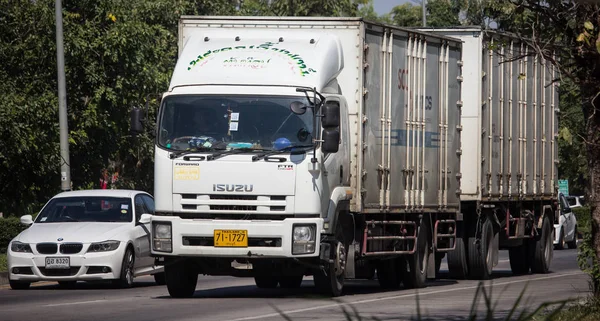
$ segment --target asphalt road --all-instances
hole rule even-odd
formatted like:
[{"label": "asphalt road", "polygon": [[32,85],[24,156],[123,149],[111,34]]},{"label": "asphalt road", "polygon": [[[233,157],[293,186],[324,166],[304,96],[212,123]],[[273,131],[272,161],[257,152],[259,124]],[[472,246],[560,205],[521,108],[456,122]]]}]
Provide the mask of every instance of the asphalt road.
[{"label": "asphalt road", "polygon": [[[346,320],[343,309],[354,315],[351,309],[356,309],[364,319],[377,318],[383,320],[414,320],[417,314],[416,302],[418,297],[422,318],[430,320],[467,320],[479,282],[471,280],[457,281],[446,279],[443,274],[441,279],[430,282],[427,288],[416,290],[381,291],[376,281],[354,281],[346,285],[346,295],[336,300],[316,295],[311,278],[305,278],[302,288],[295,290],[270,289],[257,289],[252,278],[206,277],[200,275],[194,299],[171,299],[165,286],[156,286],[151,277],[136,278],[134,289],[117,290],[101,284],[78,283],[73,289],[63,289],[52,283],[39,285],[23,291],[10,290],[7,286],[0,287],[0,321],[17,320],[124,320],[224,320],[231,321],[254,320],[285,320],[276,309],[295,320]],[[502,252],[492,280],[483,282],[488,293],[492,290],[491,300],[495,304],[498,318],[507,314],[524,288],[525,292],[520,308],[532,310],[543,302],[582,298],[589,294],[588,277],[578,269],[576,261],[576,250],[555,251],[550,273],[519,276],[511,276],[507,251]],[[478,306],[482,319],[485,304],[482,299]],[[447,269],[443,262],[442,271]]]}]

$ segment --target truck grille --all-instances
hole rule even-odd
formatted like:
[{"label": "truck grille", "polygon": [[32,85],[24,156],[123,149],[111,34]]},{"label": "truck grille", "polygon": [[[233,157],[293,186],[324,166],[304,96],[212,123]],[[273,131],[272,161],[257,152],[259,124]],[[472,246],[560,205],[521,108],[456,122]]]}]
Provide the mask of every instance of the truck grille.
[{"label": "truck grille", "polygon": [[268,196],[254,195],[202,194],[181,194],[181,206],[183,211],[196,211],[205,213],[234,214],[270,214],[274,212],[280,212],[276,214],[285,214],[288,203],[287,196],[275,195]]},{"label": "truck grille", "polygon": [[82,243],[64,243],[66,244],[61,244],[60,248],[60,252],[63,254],[76,254],[82,251],[83,245]]},{"label": "truck grille", "polygon": [[38,253],[43,254],[56,254],[58,249],[58,247],[56,243],[38,243],[36,246]]}]

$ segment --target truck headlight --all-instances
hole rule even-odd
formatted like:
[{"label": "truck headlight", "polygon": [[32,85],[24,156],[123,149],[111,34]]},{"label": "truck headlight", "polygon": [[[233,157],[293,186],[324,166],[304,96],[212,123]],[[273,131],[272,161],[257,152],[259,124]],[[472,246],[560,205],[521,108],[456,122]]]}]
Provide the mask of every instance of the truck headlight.
[{"label": "truck headlight", "polygon": [[13,241],[11,244],[11,251],[14,252],[28,253],[32,253],[32,251],[30,245],[26,243],[24,243],[17,241]]},{"label": "truck headlight", "polygon": [[316,224],[306,225],[301,225],[293,225],[293,233],[292,254],[310,254],[315,252],[316,230]]},{"label": "truck headlight", "polygon": [[170,222],[161,222],[153,221],[153,247],[155,251],[164,252],[172,252],[172,227]]}]

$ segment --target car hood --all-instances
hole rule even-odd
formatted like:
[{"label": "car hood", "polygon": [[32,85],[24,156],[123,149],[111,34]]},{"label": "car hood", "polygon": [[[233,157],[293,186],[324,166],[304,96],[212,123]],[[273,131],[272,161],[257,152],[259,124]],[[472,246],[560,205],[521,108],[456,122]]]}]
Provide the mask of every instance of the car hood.
[{"label": "car hood", "polygon": [[102,241],[114,239],[118,235],[130,228],[131,223],[110,223],[88,222],[66,222],[64,223],[40,223],[34,224],[20,234],[16,239],[21,242],[28,243],[51,242],[57,242],[60,237],[62,242],[81,242],[85,243]]}]

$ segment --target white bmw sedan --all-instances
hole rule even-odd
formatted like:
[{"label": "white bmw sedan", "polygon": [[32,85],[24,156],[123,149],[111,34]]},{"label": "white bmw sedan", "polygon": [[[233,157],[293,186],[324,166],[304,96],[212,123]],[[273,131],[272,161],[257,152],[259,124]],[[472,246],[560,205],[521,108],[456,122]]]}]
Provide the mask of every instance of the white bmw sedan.
[{"label": "white bmw sedan", "polygon": [[150,256],[150,225],[138,223],[142,214],[154,214],[154,201],[151,195],[143,191],[127,190],[83,190],[60,193],[48,201],[37,216],[34,223],[31,215],[21,216],[21,222],[30,226],[11,241],[7,252],[8,262],[9,282],[12,289],[27,289],[33,281],[57,281],[62,285],[71,285],[78,281],[91,281],[110,280],[118,287],[131,287],[134,277],[153,274],[157,284],[164,284],[164,272],[162,267],[154,265],[154,258]]}]

